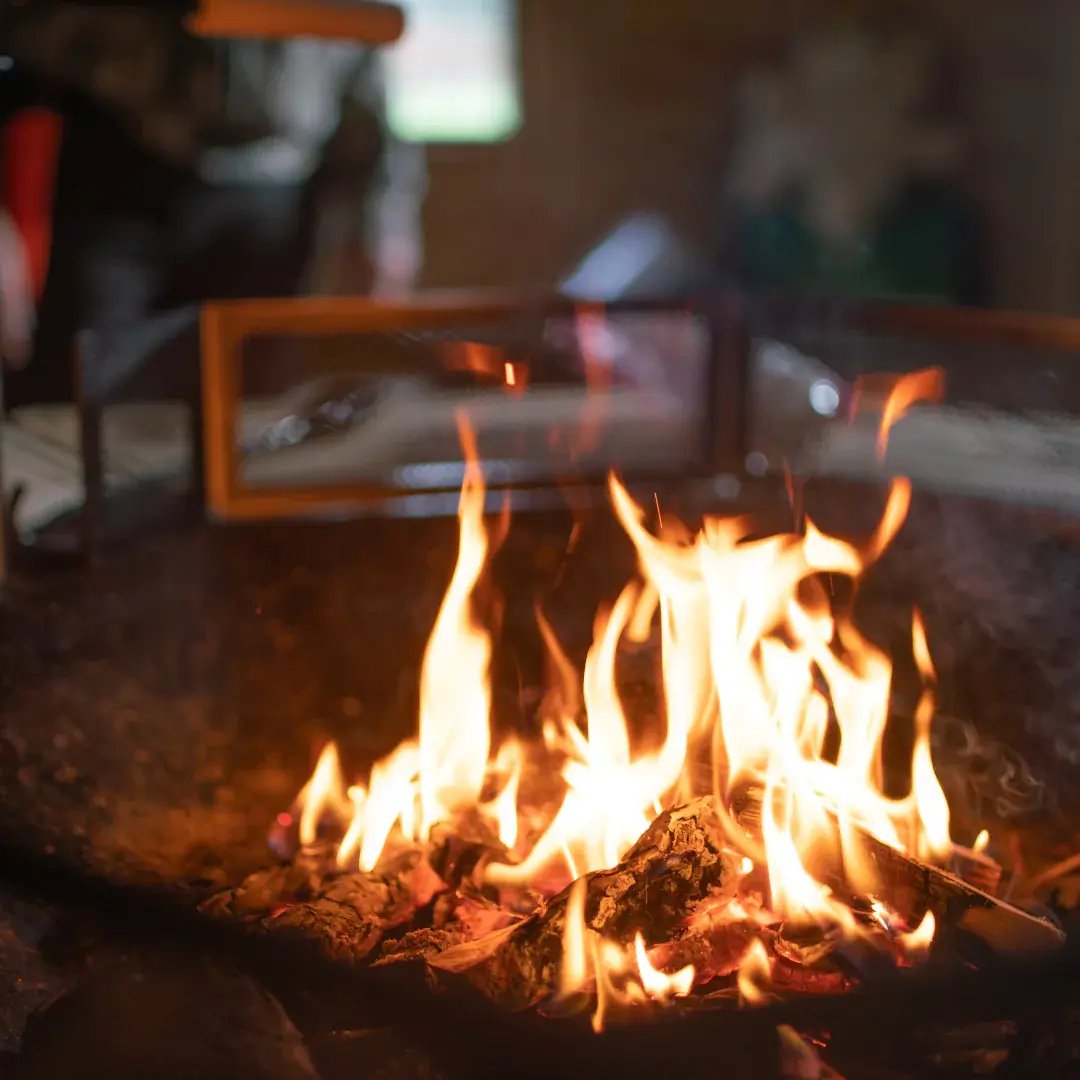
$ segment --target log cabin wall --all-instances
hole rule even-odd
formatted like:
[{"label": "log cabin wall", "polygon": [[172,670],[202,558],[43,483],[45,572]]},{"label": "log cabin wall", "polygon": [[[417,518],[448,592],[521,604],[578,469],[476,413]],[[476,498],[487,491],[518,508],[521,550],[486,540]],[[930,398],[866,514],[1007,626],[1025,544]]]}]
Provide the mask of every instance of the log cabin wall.
[{"label": "log cabin wall", "polygon": [[637,209],[657,208],[705,246],[716,242],[719,194],[734,82],[748,65],[779,50],[792,35],[840,16],[901,17],[939,27],[957,49],[961,113],[967,136],[967,182],[986,223],[993,301],[1001,306],[1068,311],[1080,310],[1080,214],[1076,205],[1080,103],[1080,70],[1072,61],[1080,40],[1080,7],[1071,0],[957,0],[946,6],[927,0],[903,3],[844,0],[775,0],[767,4],[664,0],[520,0],[518,13],[524,124],[505,144],[429,147],[430,190],[425,209],[426,256],[424,286],[551,285],[622,216]]}]

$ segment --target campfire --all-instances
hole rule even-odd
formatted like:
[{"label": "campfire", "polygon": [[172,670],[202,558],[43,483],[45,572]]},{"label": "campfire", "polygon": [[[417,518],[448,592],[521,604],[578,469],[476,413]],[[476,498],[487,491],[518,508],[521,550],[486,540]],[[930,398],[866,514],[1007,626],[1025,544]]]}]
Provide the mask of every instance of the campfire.
[{"label": "campfire", "polygon": [[[486,525],[484,477],[472,435],[462,424],[466,469],[460,494],[457,559],[421,663],[417,733],[349,783],[334,742],[324,747],[308,783],[274,825],[271,841],[283,861],[206,903],[215,915],[255,922],[265,931],[313,938],[326,954],[355,963],[425,965],[436,984],[467,985],[507,1009],[535,1008],[552,1017],[587,1013],[595,1031],[665,1009],[759,1005],[788,996],[839,992],[938,956],[970,965],[990,953],[1010,955],[1056,949],[1063,940],[1058,928],[995,897],[1001,869],[988,854],[985,832],[965,847],[950,836],[950,811],[930,751],[936,684],[931,650],[918,611],[911,612],[911,654],[923,688],[912,717],[891,714],[892,661],[852,621],[853,600],[861,575],[885,551],[905,520],[911,493],[906,479],[892,481],[877,528],[858,543],[828,535],[807,518],[791,533],[763,535],[745,518],[707,517],[696,532],[662,512],[658,501],[640,505],[614,475],[607,484],[612,511],[637,552],[638,574],[597,618],[583,672],[576,671],[542,609],[535,613],[551,672],[532,736],[494,730],[491,683],[494,630],[479,614],[485,572],[508,519]],[[651,728],[623,704],[617,676],[621,651],[650,642],[659,654],[660,721]],[[914,400],[940,392],[940,378],[921,373],[896,381],[884,402],[879,452],[884,453],[889,427]],[[885,760],[886,731],[900,725],[911,749],[903,761]]]}]

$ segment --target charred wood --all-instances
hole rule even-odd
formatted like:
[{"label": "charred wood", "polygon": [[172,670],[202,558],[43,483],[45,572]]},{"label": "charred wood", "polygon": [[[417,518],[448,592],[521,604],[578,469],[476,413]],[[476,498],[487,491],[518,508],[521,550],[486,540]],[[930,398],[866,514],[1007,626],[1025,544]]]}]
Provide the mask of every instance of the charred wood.
[{"label": "charred wood", "polygon": [[[665,940],[679,928],[698,903],[707,898],[719,903],[734,896],[738,879],[737,858],[726,849],[723,828],[712,799],[700,798],[661,814],[616,867],[586,875],[585,921],[588,928],[604,937],[627,943],[640,930],[648,946]],[[549,996],[557,987],[570,887],[520,924],[495,931],[486,938],[447,951],[429,961],[438,970],[465,973],[470,982],[492,1000],[512,1009],[526,1008]]]},{"label": "charred wood", "polygon": [[309,940],[325,955],[335,960],[358,962],[367,958],[387,931],[405,924],[446,886],[419,849],[408,849],[386,860],[376,871],[340,873],[326,856],[303,852],[293,863],[253,874],[236,888],[208,899],[200,909],[211,916],[248,923],[257,932]]},{"label": "charred wood", "polygon": [[[933,911],[939,925],[971,935],[994,954],[1005,956],[1021,956],[1056,951],[1064,942],[1064,934],[1052,922],[1030,914],[990,895],[947,872],[886,845],[863,829],[856,827],[864,858],[872,868],[876,881],[875,894],[914,928],[929,909]],[[755,832],[760,829],[761,793],[756,788],[738,792],[733,809],[738,822]],[[827,870],[826,879],[840,895],[851,892],[838,858]]]}]

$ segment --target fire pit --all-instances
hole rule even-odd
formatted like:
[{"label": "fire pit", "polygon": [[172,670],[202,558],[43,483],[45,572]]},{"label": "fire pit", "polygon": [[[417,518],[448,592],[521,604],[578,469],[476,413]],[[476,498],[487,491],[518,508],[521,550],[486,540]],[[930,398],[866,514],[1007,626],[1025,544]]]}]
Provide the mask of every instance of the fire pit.
[{"label": "fire pit", "polygon": [[[532,735],[493,731],[490,673],[496,610],[485,569],[507,525],[485,526],[483,476],[467,427],[462,430],[468,464],[460,498],[457,560],[419,670],[419,729],[361,777],[347,779],[335,743],[325,745],[308,782],[272,825],[271,845],[282,861],[202,903],[201,912],[284,949],[322,956],[347,969],[371,966],[371,985],[399,986],[421,972],[431,1000],[455,1010],[479,996],[507,1030],[578,1043],[584,1016],[595,1033],[633,1030],[634,1047],[676,1021],[692,1041],[721,1015],[751,1007],[794,1008],[780,1043],[785,1055],[827,1075],[816,1050],[831,1041],[820,1019],[847,994],[860,1001],[935,985],[1010,961],[1058,960],[1065,936],[1048,912],[1033,912],[1018,878],[1013,903],[1000,896],[1002,872],[985,829],[957,843],[931,751],[936,673],[919,612],[912,615],[909,651],[922,686],[911,717],[890,714],[892,662],[854,625],[854,588],[902,526],[911,496],[906,480],[892,482],[879,525],[861,542],[838,539],[805,520],[790,532],[761,534],[745,519],[707,518],[696,534],[665,514],[658,498],[647,512],[613,476],[608,487],[614,513],[637,553],[638,574],[598,616],[582,674],[577,672],[540,606],[535,612],[551,678],[530,717]],[[640,717],[620,694],[620,673],[654,659],[658,706]],[[920,376],[899,381],[883,412],[882,450],[892,421],[936,379]]]},{"label": "fire pit", "polygon": [[[26,1047],[69,1045],[77,1060],[117,1029],[145,1037],[156,1062],[166,1046],[138,1010],[182,1007],[168,1037],[209,1024],[233,1045],[301,1045],[280,1011],[260,1011],[261,993],[219,968],[224,955],[275,993],[304,1036],[324,1080],[366,1069],[386,1075],[663,1075],[723,1067],[732,1075],[924,1075],[1065,1074],[1075,1055],[1075,958],[1044,902],[1068,909],[1066,851],[1028,850],[1015,818],[1025,804],[1045,811],[1055,778],[1031,723],[1014,749],[1009,726],[972,724],[937,713],[970,700],[972,670],[984,671],[982,692],[1003,694],[1009,675],[958,661],[946,590],[923,566],[911,584],[910,533],[928,519],[906,482],[834,493],[841,516],[808,493],[809,517],[782,503],[747,517],[703,520],[665,489],[628,489],[612,478],[601,522],[500,517],[472,453],[461,492],[456,534],[437,523],[372,521],[304,532],[290,525],[155,538],[135,551],[130,569],[97,568],[75,588],[85,625],[76,633],[51,601],[20,636],[59,643],[54,678],[12,678],[11,705],[40,719],[9,734],[1,756],[7,869],[51,897],[95,912],[93,977],[28,1031]],[[433,579],[443,600],[425,600],[419,579]],[[935,549],[925,530],[915,543],[925,561]],[[266,574],[281,581],[270,590],[245,583]],[[64,1024],[81,1001],[82,1030]],[[318,728],[338,738],[307,745]],[[394,745],[405,716],[413,735]]]}]

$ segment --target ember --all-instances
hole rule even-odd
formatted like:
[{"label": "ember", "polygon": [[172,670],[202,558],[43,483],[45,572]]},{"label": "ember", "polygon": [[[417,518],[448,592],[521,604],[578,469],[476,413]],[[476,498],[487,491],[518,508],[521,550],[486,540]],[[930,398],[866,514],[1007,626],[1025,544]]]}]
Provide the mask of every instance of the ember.
[{"label": "ember", "polygon": [[[213,902],[220,913],[259,915],[268,929],[300,931],[328,918],[359,960],[381,945],[380,964],[422,960],[441,979],[463,979],[509,1009],[536,1006],[553,1015],[590,1007],[596,1031],[618,1014],[670,1006],[698,993],[759,1005],[780,996],[833,992],[927,958],[942,927],[959,928],[1002,953],[1056,948],[1062,938],[1055,927],[995,899],[975,886],[996,883],[982,837],[969,850],[951,842],[948,805],[930,756],[935,673],[922,620],[913,612],[912,653],[924,687],[913,720],[908,792],[898,797],[886,791],[883,741],[889,714],[892,667],[889,658],[857,630],[831,579],[858,579],[901,528],[911,494],[906,480],[893,481],[879,527],[862,546],[828,535],[807,519],[802,533],[757,537],[746,519],[707,518],[696,537],[668,516],[656,534],[646,528],[644,512],[614,476],[608,485],[614,512],[637,552],[640,574],[596,620],[593,644],[579,678],[540,610],[536,619],[555,674],[541,710],[539,739],[495,738],[491,716],[492,633],[478,617],[474,598],[493,545],[484,526],[484,481],[472,435],[462,426],[467,464],[460,497],[457,563],[429,640],[421,671],[419,732],[373,766],[367,780],[345,786],[335,745],[326,746],[310,780],[278,826],[297,820],[301,852],[285,871],[268,871]],[[622,639],[642,640],[655,625],[659,639],[664,726],[650,741],[633,735],[615,678]],[[940,393],[937,379],[901,379],[883,412],[883,432],[921,392]]]}]

